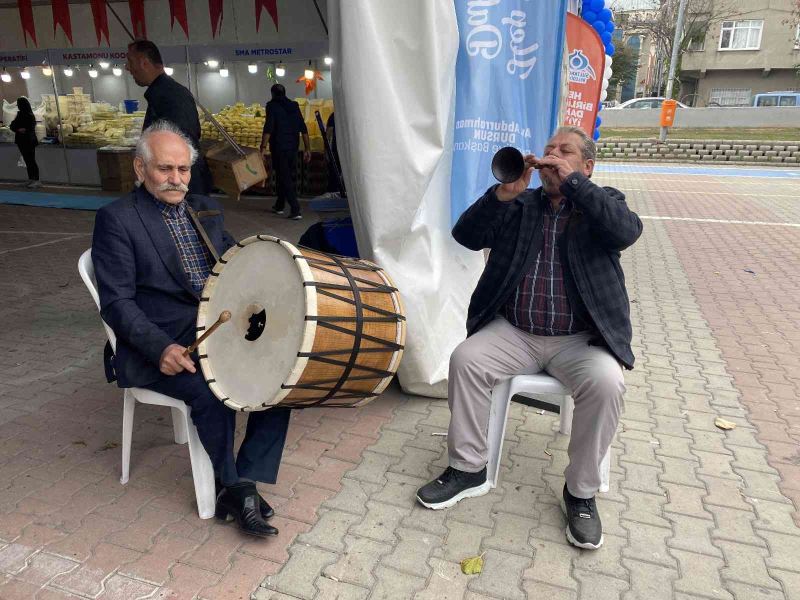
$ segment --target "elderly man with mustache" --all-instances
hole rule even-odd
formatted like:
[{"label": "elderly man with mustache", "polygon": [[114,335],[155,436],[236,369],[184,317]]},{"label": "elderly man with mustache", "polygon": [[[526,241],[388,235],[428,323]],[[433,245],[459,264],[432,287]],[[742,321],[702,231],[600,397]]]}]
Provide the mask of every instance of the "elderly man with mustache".
[{"label": "elderly man with mustache", "polygon": [[197,365],[197,354],[183,355],[196,336],[196,321],[201,292],[218,257],[237,242],[226,232],[219,204],[207,197],[188,193],[192,166],[198,154],[190,139],[173,123],[161,120],[144,130],[137,146],[134,166],[138,181],[136,190],[97,211],[91,252],[100,296],[102,318],[117,335],[116,352],[106,345],[105,360],[107,378],[122,387],[144,387],[187,402],[200,439],[213,464],[218,485],[217,518],[236,520],[242,532],[260,537],[276,535],[279,531],[266,522],[275,512],[257,492],[255,482],[275,483],[289,423],[289,410],[275,409],[251,413],[238,455],[234,457],[235,412],[214,397]]}]

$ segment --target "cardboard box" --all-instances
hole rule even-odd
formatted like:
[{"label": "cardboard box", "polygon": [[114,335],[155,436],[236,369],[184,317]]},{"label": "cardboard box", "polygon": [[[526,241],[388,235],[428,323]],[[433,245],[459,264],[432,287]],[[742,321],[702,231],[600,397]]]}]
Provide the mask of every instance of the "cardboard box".
[{"label": "cardboard box", "polygon": [[100,148],[97,152],[97,160],[102,189],[109,191],[121,191],[126,192],[131,190],[136,179],[135,173],[133,168],[134,150],[117,148]]},{"label": "cardboard box", "polygon": [[258,150],[244,147],[246,155],[241,157],[227,142],[222,142],[209,149],[206,154],[206,160],[212,175],[214,187],[222,190],[230,197],[238,200],[242,192],[255,185],[260,184],[266,180],[267,174],[263,159]]}]

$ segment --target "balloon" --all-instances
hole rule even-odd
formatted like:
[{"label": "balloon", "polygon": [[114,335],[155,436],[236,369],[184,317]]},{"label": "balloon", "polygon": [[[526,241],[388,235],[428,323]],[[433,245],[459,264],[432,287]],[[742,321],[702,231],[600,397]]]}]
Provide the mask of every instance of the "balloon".
[{"label": "balloon", "polygon": [[584,12],[582,16],[584,20],[590,23],[592,23],[598,19],[597,14],[590,10],[588,10]]},{"label": "balloon", "polygon": [[613,56],[613,55],[615,51],[615,47],[613,43],[606,45],[606,52],[609,56]]},{"label": "balloon", "polygon": [[603,79],[602,84],[602,90],[606,90],[608,88],[609,84],[609,80],[607,79]]},{"label": "balloon", "polygon": [[609,66],[613,65],[613,57],[607,54],[606,53],[605,59],[605,63],[608,67]]},{"label": "balloon", "polygon": [[592,27],[596,30],[598,34],[602,34],[605,30],[605,24],[601,21],[597,20],[592,23]]},{"label": "balloon", "polygon": [[610,66],[607,64],[604,70],[603,77],[605,79],[610,79],[613,74],[613,72]]},{"label": "balloon", "polygon": [[602,10],[598,12],[598,19],[604,22],[608,22],[612,20],[613,16],[611,11],[607,8],[603,8]]},{"label": "balloon", "polygon": [[607,90],[602,90],[601,93],[600,98],[600,102],[604,102],[607,98],[608,92],[607,94]]},{"label": "balloon", "polygon": [[[602,110],[603,110],[603,106],[602,104],[598,104],[598,108],[597,106],[598,112]],[[601,99],[601,103],[603,100],[604,99]]]},{"label": "balloon", "polygon": [[607,30],[600,35],[602,41],[604,45],[606,45],[612,42],[612,37],[611,33]]},{"label": "balloon", "polygon": [[595,13],[599,13],[604,7],[604,0],[592,0],[589,4],[591,8],[591,10],[595,12]]},{"label": "balloon", "polygon": [[593,136],[593,140],[597,142],[600,138],[600,132],[597,128],[594,132]]},{"label": "balloon", "polygon": [[609,33],[613,33],[615,29],[615,26],[613,20],[609,20],[606,24],[606,29]]},{"label": "balloon", "polygon": [[600,127],[602,123],[602,119],[598,116],[596,118],[595,128],[599,128]]}]

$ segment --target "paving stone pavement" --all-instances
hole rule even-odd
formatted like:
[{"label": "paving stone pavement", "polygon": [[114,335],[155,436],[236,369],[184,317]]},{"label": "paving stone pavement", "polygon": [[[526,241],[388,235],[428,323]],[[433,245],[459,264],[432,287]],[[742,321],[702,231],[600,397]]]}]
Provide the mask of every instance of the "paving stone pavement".
[{"label": "paving stone pavement", "polygon": [[[130,483],[119,485],[120,393],[100,373],[102,333],[95,310],[74,269],[79,255],[87,246],[94,213],[0,206],[0,265],[4,272],[0,355],[0,598],[424,598],[619,598],[623,599],[800,598],[800,539],[797,522],[798,456],[797,299],[799,227],[645,219],[644,237],[623,255],[632,305],[637,369],[626,373],[625,411],[612,450],[611,490],[598,498],[607,541],[598,552],[579,551],[566,543],[559,498],[568,446],[555,417],[514,403],[510,412],[498,489],[444,511],[427,511],[414,503],[414,490],[446,467],[446,439],[430,434],[446,430],[449,414],[445,401],[404,395],[395,385],[376,401],[359,410],[320,409],[294,413],[278,484],[261,488],[276,508],[280,537],[266,541],[243,539],[232,526],[197,519],[187,449],[173,444],[167,411],[138,406]],[[631,206],[643,216],[800,223],[800,205],[792,195],[792,180],[606,172],[597,179],[628,192]],[[227,222],[235,236],[267,231],[294,240],[306,226],[264,215],[265,202],[228,203]],[[483,553],[484,573],[468,577],[459,572],[459,560]],[[736,422],[736,429],[725,432],[712,425],[716,415]]]}]

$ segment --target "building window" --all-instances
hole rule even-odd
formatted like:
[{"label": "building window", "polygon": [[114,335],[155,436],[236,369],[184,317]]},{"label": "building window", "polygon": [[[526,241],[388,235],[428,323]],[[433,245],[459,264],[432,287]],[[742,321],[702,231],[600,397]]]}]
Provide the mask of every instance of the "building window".
[{"label": "building window", "polygon": [[719,50],[758,50],[760,47],[763,25],[763,20],[744,20],[742,21],[723,21],[722,23]]},{"label": "building window", "polygon": [[752,90],[748,88],[712,88],[709,97],[708,106],[750,106]]}]

